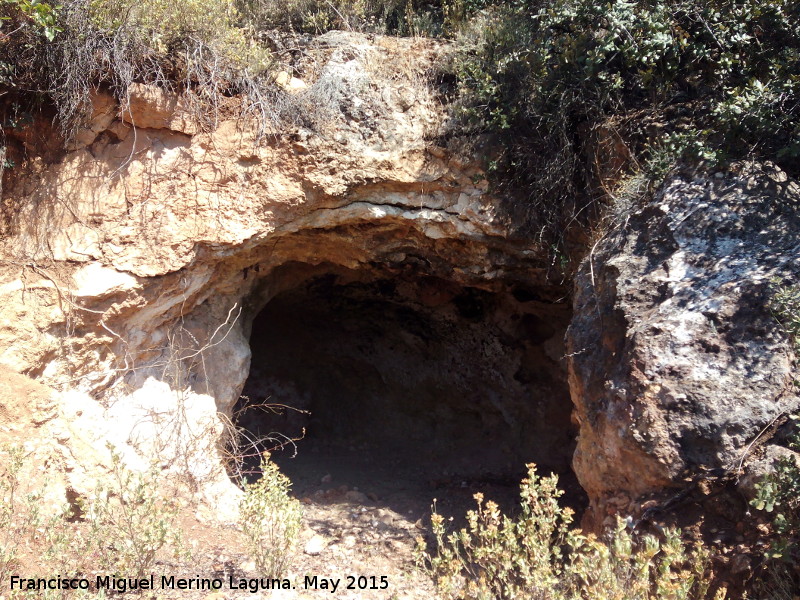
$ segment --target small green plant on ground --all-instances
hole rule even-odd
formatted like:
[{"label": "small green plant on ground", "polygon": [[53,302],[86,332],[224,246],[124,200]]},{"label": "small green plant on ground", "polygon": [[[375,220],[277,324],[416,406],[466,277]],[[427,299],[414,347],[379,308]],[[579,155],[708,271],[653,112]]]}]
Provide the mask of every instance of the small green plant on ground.
[{"label": "small green plant on ground", "polygon": [[[765,559],[764,570],[760,577],[759,587],[770,594],[776,600],[788,600],[795,597],[791,592],[800,582],[797,571],[800,564],[800,462],[795,456],[785,456],[780,458],[774,466],[774,470],[756,485],[756,495],[751,502],[754,508],[771,514],[772,528],[768,549],[764,554]],[[792,449],[800,452],[800,415],[794,415],[792,419],[796,430],[789,443]]]},{"label": "small green plant on ground", "polygon": [[24,451],[19,447],[9,447],[1,453],[3,466],[0,472],[0,581],[6,581],[13,571],[19,554],[23,546],[34,534],[40,521],[38,505],[39,496],[35,494],[22,494],[20,475],[24,460]]},{"label": "small green plant on ground", "polygon": [[[766,560],[760,583],[762,590],[776,600],[787,600],[795,597],[793,591],[800,583],[800,504],[800,462],[796,456],[782,456],[774,466],[774,470],[756,485],[756,495],[750,503],[757,510],[771,514],[772,532],[769,541],[769,548],[765,553]],[[777,321],[781,324],[792,343],[796,357],[800,355],[800,285],[785,285],[775,280],[772,284],[772,295],[770,307]],[[800,453],[800,415],[790,415],[790,425],[794,431],[789,435],[788,447]],[[799,386],[795,380],[795,390]]]},{"label": "small green plant on ground", "polygon": [[651,535],[637,535],[621,520],[606,541],[571,530],[573,515],[570,509],[560,507],[558,500],[563,493],[557,488],[557,476],[539,477],[534,465],[529,465],[529,472],[521,487],[521,514],[515,518],[503,515],[496,504],[476,494],[478,506],[467,514],[467,527],[446,535],[444,518],[434,511],[432,522],[436,545],[435,552],[429,553],[423,540],[418,541],[417,560],[434,578],[438,589],[447,599],[496,600],[586,600],[683,600],[704,598],[709,588],[708,554],[701,546],[690,548],[684,544],[678,530],[665,530],[661,539]]},{"label": "small green plant on ground", "polygon": [[12,530],[16,501],[16,495],[18,484],[17,474],[18,468],[15,464],[14,455],[5,457],[7,462],[4,470],[0,477],[0,581],[7,580],[17,552],[17,548],[14,544],[16,537]]},{"label": "small green plant on ground", "polygon": [[244,484],[244,496],[240,505],[240,524],[245,535],[248,551],[258,570],[264,577],[281,578],[286,572],[300,531],[302,512],[299,501],[289,495],[291,482],[269,458],[269,453],[264,453],[261,465],[262,476],[257,482]]},{"label": "small green plant on ground", "polygon": [[98,554],[99,566],[111,573],[132,577],[143,577],[151,572],[160,551],[169,549],[178,557],[181,553],[181,533],[176,524],[179,506],[175,500],[164,498],[160,493],[159,478],[155,468],[147,473],[134,472],[126,468],[119,454],[110,447],[111,456],[111,472],[109,478],[95,489],[93,498],[83,504],[88,531],[89,546]]},{"label": "small green plant on ground", "polygon": [[[74,558],[81,553],[75,531],[65,519],[66,512],[47,518],[40,510],[43,495],[41,491],[23,493],[23,468],[26,463],[24,450],[17,445],[1,448],[3,469],[0,473],[0,583],[8,592],[10,599],[33,598],[51,600],[64,600],[70,593],[63,590],[8,590],[10,575],[20,575],[20,568],[33,556],[44,562],[39,567],[53,568],[53,573],[76,573]],[[88,593],[78,591],[69,597],[84,598]],[[104,594],[93,595],[97,599],[105,598]]]}]

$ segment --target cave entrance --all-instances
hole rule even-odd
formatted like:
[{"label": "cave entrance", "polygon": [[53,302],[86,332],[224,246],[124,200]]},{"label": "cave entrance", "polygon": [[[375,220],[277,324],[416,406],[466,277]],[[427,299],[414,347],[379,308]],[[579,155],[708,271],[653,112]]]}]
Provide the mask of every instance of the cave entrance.
[{"label": "cave entrance", "polygon": [[[416,518],[429,512],[432,498],[437,497],[439,510],[456,514],[473,505],[476,490],[507,505],[515,503],[526,462],[536,462],[542,472],[558,472],[567,490],[579,490],[569,467],[574,444],[570,399],[563,364],[563,334],[569,318],[568,305],[539,301],[534,293],[518,288],[488,291],[428,276],[394,277],[341,270],[313,276],[274,295],[252,321],[250,340],[252,354],[251,367],[238,408],[238,423],[253,438],[269,436],[273,441],[273,458],[293,481],[295,494],[312,502],[368,501]],[[290,407],[276,412],[263,405]]]}]

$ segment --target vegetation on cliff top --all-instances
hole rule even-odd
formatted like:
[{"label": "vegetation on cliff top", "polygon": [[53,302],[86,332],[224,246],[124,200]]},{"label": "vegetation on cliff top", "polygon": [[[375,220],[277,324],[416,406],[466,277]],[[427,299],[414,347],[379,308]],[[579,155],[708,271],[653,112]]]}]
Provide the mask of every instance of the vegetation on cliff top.
[{"label": "vegetation on cliff top", "polygon": [[[475,14],[460,34],[461,53],[454,65],[458,83],[458,104],[465,123],[476,131],[496,133],[506,151],[496,166],[505,181],[528,198],[534,216],[542,226],[563,225],[557,212],[574,198],[584,198],[584,205],[607,194],[620,178],[638,171],[648,173],[657,182],[679,158],[715,165],[735,158],[772,159],[788,172],[798,173],[800,150],[800,5],[790,0],[760,2],[753,0],[678,0],[593,2],[585,0],[516,0],[497,4]],[[611,146],[625,163],[604,182],[602,161]]]},{"label": "vegetation on cliff top", "polygon": [[[800,7],[792,0],[761,2],[754,0],[654,0],[650,1],[530,0],[359,0],[355,2],[306,0],[69,0],[61,4],[47,0],[3,0],[0,6],[0,82],[6,93],[55,105],[62,128],[68,135],[86,114],[90,89],[103,84],[124,100],[130,82],[145,81],[193,92],[196,107],[215,106],[223,96],[241,94],[266,118],[281,119],[280,91],[274,84],[275,62],[263,34],[270,29],[317,34],[334,28],[395,35],[427,35],[454,39],[454,49],[442,64],[441,81],[449,83],[456,124],[449,133],[489,134],[504,151],[489,165],[493,182],[502,185],[523,209],[531,230],[552,241],[576,216],[618,192],[617,185],[627,177],[645,174],[636,191],[659,179],[680,158],[713,165],[740,158],[770,159],[794,175],[800,169]],[[610,167],[601,163],[611,154],[621,159]],[[3,126],[14,125],[8,113]]]}]

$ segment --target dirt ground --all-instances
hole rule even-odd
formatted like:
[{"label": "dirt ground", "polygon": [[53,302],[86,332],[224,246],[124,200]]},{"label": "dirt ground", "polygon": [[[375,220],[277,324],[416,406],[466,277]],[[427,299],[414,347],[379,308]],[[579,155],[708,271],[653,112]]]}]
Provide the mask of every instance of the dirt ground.
[{"label": "dirt ground", "polygon": [[[458,474],[426,464],[409,464],[404,457],[393,459],[379,448],[359,447],[335,447],[301,444],[296,455],[290,450],[275,456],[276,461],[293,482],[293,494],[301,501],[303,509],[303,530],[287,576],[295,589],[277,589],[254,594],[245,590],[228,589],[230,576],[236,581],[256,577],[239,532],[232,528],[208,527],[188,517],[183,527],[195,549],[195,573],[224,579],[223,589],[216,593],[190,595],[186,592],[164,592],[159,598],[207,598],[215,600],[246,598],[292,599],[333,598],[337,600],[423,600],[437,597],[430,576],[415,565],[413,554],[417,538],[429,539],[430,514],[434,500],[439,513],[453,518],[453,526],[459,525],[466,510],[474,505],[473,494],[480,490],[506,507],[513,506],[518,490],[505,483],[459,479]],[[340,581],[336,590],[322,588],[322,577]],[[191,569],[174,564],[169,570],[192,576]],[[317,576],[318,589],[306,588],[306,579]]]},{"label": "dirt ground", "polygon": [[[458,527],[466,511],[474,505],[473,495],[480,491],[509,511],[517,504],[518,481],[494,481],[489,475],[471,479],[464,474],[470,470],[454,462],[424,460],[410,448],[405,451],[362,443],[354,445],[341,439],[302,440],[296,448],[274,453],[274,460],[293,482],[293,495],[302,502],[303,528],[287,574],[292,589],[250,590],[247,583],[258,578],[240,529],[233,525],[222,525],[209,518],[209,507],[201,509],[188,491],[180,495],[184,505],[176,525],[191,556],[178,560],[165,557],[155,565],[155,591],[114,597],[202,600],[265,599],[305,600],[323,598],[342,600],[429,600],[436,597],[433,581],[415,565],[413,556],[417,538],[429,539],[430,510],[435,500],[438,513],[454,518],[452,525]],[[0,372],[0,445],[25,447],[28,462],[19,495],[44,487],[64,490],[63,474],[70,469],[59,441],[57,404],[49,390],[26,377],[4,370]],[[11,573],[29,577],[52,577],[66,574],[50,572],[43,559],[44,531],[19,531],[19,554],[12,564]],[[190,579],[201,578],[222,580],[221,590],[161,590],[161,575]],[[91,565],[91,557],[75,556],[61,564]],[[79,575],[93,581],[98,573],[84,565]],[[9,600],[8,581],[0,583],[0,600]],[[52,497],[41,500],[51,507],[65,499]],[[77,520],[69,526],[79,531],[86,525]],[[22,515],[12,515],[18,522]]]}]

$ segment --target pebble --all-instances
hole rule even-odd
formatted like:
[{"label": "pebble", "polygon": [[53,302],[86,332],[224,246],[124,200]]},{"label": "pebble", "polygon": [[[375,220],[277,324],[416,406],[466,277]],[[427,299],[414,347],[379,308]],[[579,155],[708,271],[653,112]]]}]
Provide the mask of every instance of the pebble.
[{"label": "pebble", "polygon": [[386,546],[395,552],[399,553],[407,550],[407,545],[402,542],[398,540],[390,539],[385,541]]},{"label": "pebble", "polygon": [[361,492],[356,490],[352,490],[345,493],[345,500],[352,503],[363,504],[368,502],[369,500],[367,496]]},{"label": "pebble", "polygon": [[325,540],[320,534],[316,534],[305,544],[304,552],[308,555],[315,556],[321,554],[327,545]]},{"label": "pebble", "polygon": [[394,516],[391,512],[384,509],[379,509],[377,512],[377,516],[379,520],[383,523],[387,525],[392,525],[394,522]]},{"label": "pebble", "polygon": [[254,561],[250,560],[248,561],[242,562],[239,566],[239,567],[242,571],[249,572],[255,571],[256,567],[256,565]]}]

